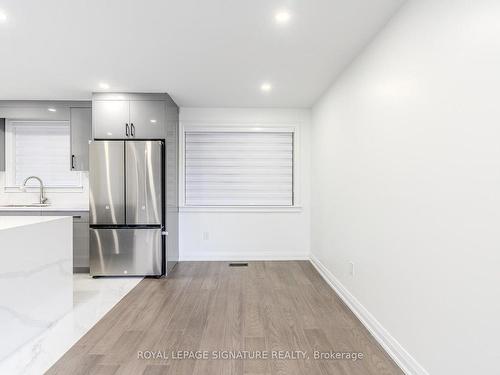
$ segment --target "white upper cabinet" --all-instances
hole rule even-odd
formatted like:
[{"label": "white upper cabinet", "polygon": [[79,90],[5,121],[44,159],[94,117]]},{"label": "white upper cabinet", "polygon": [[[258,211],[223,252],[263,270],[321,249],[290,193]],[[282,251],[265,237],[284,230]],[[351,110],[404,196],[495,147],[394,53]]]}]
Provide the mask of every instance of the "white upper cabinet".
[{"label": "white upper cabinet", "polygon": [[104,93],[95,93],[93,97],[93,110],[92,114],[93,128],[93,139],[162,139],[166,137],[166,100],[167,96],[163,94],[126,94]]}]

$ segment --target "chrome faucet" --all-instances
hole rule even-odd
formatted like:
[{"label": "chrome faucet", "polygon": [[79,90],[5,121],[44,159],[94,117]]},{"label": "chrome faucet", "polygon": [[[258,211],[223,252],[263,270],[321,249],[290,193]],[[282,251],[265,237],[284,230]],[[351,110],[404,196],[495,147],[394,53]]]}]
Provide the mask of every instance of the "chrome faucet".
[{"label": "chrome faucet", "polygon": [[39,181],[40,187],[40,194],[39,203],[41,204],[45,204],[48,202],[48,198],[44,196],[44,187],[43,182],[39,177],[35,176],[28,176],[24,181],[21,187],[22,190],[25,190],[26,186],[26,183],[31,179],[35,179]]}]

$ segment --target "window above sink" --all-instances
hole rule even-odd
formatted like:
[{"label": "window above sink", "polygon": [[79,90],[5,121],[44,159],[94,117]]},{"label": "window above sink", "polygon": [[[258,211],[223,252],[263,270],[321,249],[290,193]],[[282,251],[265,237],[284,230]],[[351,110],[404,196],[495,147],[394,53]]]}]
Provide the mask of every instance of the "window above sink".
[{"label": "window above sink", "polygon": [[[43,181],[45,187],[49,189],[73,191],[81,191],[83,185],[81,172],[71,171],[68,164],[70,152],[70,125],[68,121],[31,121],[7,120],[5,130],[6,161],[5,166],[5,190],[14,192],[18,191],[24,179],[31,175],[39,176]],[[37,181],[32,181],[27,186],[29,191],[38,189]]]}]

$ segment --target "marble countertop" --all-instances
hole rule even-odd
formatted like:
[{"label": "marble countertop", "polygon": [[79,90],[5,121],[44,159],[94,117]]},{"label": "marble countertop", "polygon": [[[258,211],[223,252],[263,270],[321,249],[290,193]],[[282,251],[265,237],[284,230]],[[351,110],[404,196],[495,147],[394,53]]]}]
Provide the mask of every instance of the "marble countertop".
[{"label": "marble countertop", "polygon": [[[2,337],[0,341],[0,363],[22,346],[49,328],[59,319],[69,312],[73,306],[73,237],[72,232],[73,220],[71,216],[4,216],[0,217],[0,251],[1,255],[0,270],[0,330]],[[1,373],[13,373],[0,370]]]},{"label": "marble countertop", "polygon": [[35,224],[57,220],[61,220],[67,218],[64,216],[0,216],[0,230],[10,229],[11,228],[30,225]]},{"label": "marble countertop", "polygon": [[63,207],[57,206],[50,206],[38,207],[32,206],[34,207],[28,206],[22,207],[16,206],[18,207],[6,206],[0,204],[0,211],[31,211],[35,212],[46,211],[50,212],[51,211],[89,211],[89,207],[75,207],[61,206]]}]

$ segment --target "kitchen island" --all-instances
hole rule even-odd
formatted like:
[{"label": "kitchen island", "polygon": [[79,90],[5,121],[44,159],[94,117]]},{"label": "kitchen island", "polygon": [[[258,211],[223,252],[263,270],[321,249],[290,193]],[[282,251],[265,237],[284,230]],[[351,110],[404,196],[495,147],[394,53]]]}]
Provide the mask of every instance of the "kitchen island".
[{"label": "kitchen island", "polygon": [[48,328],[58,319],[73,308],[73,250],[72,237],[73,225],[71,216],[0,216],[0,331],[2,335],[0,342],[0,361],[26,342]]}]

